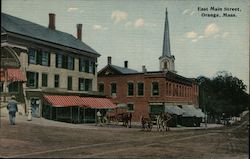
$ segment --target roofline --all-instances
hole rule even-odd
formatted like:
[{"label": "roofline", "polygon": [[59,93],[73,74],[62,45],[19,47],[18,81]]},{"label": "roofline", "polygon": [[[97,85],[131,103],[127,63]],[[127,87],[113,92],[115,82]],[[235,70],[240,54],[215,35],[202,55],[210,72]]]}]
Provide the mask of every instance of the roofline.
[{"label": "roofline", "polygon": [[[89,53],[98,57],[102,56],[98,53],[95,53],[84,50],[82,50],[75,48],[67,46],[52,42],[36,38],[32,37],[17,33],[8,31],[6,31],[7,35],[8,35],[8,34],[18,38],[25,37],[23,38],[28,38],[25,40],[37,42],[39,43],[40,41],[43,42],[50,44],[51,44],[55,45],[51,47],[54,47],[59,48],[55,46],[60,46],[75,50],[80,51],[85,53]],[[80,53],[74,52],[78,54]],[[22,37],[19,37],[20,36]],[[8,42],[8,39],[7,40]]]}]

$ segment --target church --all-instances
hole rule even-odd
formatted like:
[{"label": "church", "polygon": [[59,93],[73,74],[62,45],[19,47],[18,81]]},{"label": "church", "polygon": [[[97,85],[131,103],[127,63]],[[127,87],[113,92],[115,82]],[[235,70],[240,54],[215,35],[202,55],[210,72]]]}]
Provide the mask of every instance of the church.
[{"label": "church", "polygon": [[112,57],[109,56],[107,59],[107,65],[98,72],[98,89],[99,93],[111,98],[112,102],[119,107],[127,107],[128,111],[133,113],[132,121],[136,121],[139,122],[141,116],[149,116],[152,112],[152,114],[162,112],[172,112],[179,116],[182,109],[180,109],[186,106],[190,106],[194,108],[194,109],[199,107],[198,98],[199,98],[198,85],[193,78],[187,78],[177,74],[177,72],[175,69],[175,57],[171,54],[170,45],[170,40],[168,18],[168,13],[166,9],[165,26],[164,30],[163,49],[162,53],[159,59],[159,70],[155,71],[147,71],[146,67],[142,65],[142,70],[140,71],[135,70],[128,67],[128,61],[124,61],[124,66],[117,66],[112,64]]}]

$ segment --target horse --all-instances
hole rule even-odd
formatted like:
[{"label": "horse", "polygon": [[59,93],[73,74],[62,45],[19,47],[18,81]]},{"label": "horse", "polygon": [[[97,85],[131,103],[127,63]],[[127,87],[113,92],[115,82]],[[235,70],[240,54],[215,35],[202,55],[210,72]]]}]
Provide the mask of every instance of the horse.
[{"label": "horse", "polygon": [[157,130],[159,131],[163,131],[165,127],[165,131],[169,131],[168,123],[172,118],[170,114],[166,112],[167,113],[162,113],[159,115],[157,115],[157,123],[156,121],[157,126]]},{"label": "horse", "polygon": [[131,127],[132,113],[124,113],[122,116],[123,125],[126,127],[132,128]]},{"label": "horse", "polygon": [[141,122],[143,131],[144,130],[151,131],[153,126],[153,124],[151,118],[147,118],[143,116],[141,116]]}]

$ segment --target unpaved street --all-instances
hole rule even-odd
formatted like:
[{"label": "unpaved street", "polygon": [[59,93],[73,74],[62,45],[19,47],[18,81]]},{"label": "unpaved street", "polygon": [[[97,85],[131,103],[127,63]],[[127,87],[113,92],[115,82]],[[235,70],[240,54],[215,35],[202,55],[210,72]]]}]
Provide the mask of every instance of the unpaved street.
[{"label": "unpaved street", "polygon": [[0,131],[0,157],[31,158],[41,157],[77,158],[226,158],[240,158],[238,159],[248,158],[248,152],[249,143],[247,122],[244,122],[238,125],[227,128],[220,128],[204,130],[188,130],[164,132],[157,132],[155,128],[152,132],[147,132],[143,131],[139,128],[132,129],[116,127],[109,128],[105,127],[97,127],[97,129],[85,129],[54,127],[47,127],[39,125],[20,123],[14,126],[8,125],[7,121],[3,119]]}]

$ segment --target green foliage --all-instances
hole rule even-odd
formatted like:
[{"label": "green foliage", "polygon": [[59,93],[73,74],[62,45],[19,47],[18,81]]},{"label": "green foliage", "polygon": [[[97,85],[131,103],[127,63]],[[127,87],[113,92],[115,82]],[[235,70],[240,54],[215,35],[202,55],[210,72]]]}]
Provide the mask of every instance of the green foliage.
[{"label": "green foliage", "polygon": [[200,86],[200,95],[200,101],[199,102],[202,108],[206,108],[206,110],[210,115],[215,116],[221,116],[222,112],[223,114],[224,112],[227,117],[232,116],[237,116],[243,111],[247,109],[248,109],[249,98],[249,94],[246,93],[246,86],[241,80],[236,77],[233,77],[232,74],[224,71],[217,73],[216,77],[215,77],[211,79],[203,76],[198,77],[197,80]]}]

